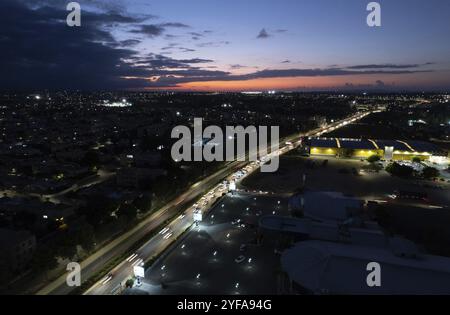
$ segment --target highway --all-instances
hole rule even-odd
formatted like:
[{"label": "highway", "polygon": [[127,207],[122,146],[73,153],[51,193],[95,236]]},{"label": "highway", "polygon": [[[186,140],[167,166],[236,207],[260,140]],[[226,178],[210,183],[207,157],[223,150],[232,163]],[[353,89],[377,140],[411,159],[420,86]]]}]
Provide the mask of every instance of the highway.
[{"label": "highway", "polygon": [[[112,269],[108,274],[113,276],[106,276],[87,290],[84,294],[114,294],[117,290],[132,274],[133,266],[149,259],[159,254],[171,243],[173,239],[180,235],[193,224],[193,210],[192,204],[202,198],[204,204],[200,206],[204,212],[222,193],[220,183],[226,178],[231,179],[235,172],[245,167],[249,173],[259,168],[258,162],[236,161],[227,164],[221,170],[194,184],[185,192],[139,223],[134,228],[115,239],[81,262],[81,277],[83,281],[96,274],[111,260],[130,251],[132,246],[144,238],[167,220],[173,217],[183,209],[187,209],[184,217],[178,216],[164,228],[164,233],[158,234],[152,237],[134,253],[130,253],[129,257]],[[303,134],[294,135],[284,139],[280,144],[280,149],[268,154],[268,158],[283,154],[299,145],[299,138],[305,136],[319,136],[326,132],[339,128],[367,116],[371,112],[365,112],[354,115],[343,120],[332,123],[325,127],[316,129]],[[74,289],[66,285],[66,275],[62,275],[36,293],[40,295],[54,294],[59,295],[68,294]],[[202,197],[204,192],[210,189],[210,193]]]},{"label": "highway", "polygon": [[[169,219],[178,212],[180,207],[186,206],[199,198],[201,194],[213,184],[221,181],[230,172],[243,166],[246,162],[233,162],[223,169],[197,183],[193,184],[190,189],[173,200],[159,210],[140,222],[134,228],[115,239],[97,251],[82,262],[81,261],[82,279],[87,279],[103,268],[101,267],[113,258],[124,253],[134,244],[150,233],[165,221]],[[54,281],[37,292],[38,295],[55,294],[59,295],[68,294],[73,288],[66,286],[66,275],[62,275]]]}]

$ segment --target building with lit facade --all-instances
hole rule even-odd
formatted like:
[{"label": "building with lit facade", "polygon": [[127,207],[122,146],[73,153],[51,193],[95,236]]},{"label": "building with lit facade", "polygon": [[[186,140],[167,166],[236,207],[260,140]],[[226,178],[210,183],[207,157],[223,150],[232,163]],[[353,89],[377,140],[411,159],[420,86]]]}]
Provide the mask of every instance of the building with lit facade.
[{"label": "building with lit facade", "polygon": [[309,153],[314,156],[330,156],[346,158],[367,158],[373,155],[377,155],[386,160],[392,160],[396,161],[409,160],[416,158],[426,161],[434,162],[439,164],[448,163],[448,154],[437,146],[428,142],[418,141],[386,140],[358,139],[336,138],[311,138],[309,141]]}]

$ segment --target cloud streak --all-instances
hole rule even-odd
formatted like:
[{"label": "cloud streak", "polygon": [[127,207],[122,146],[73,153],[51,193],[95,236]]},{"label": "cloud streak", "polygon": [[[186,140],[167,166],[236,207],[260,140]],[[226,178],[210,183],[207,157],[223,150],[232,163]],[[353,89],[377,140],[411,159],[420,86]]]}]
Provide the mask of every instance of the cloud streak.
[{"label": "cloud streak", "polygon": [[361,65],[357,65],[346,67],[348,69],[360,70],[369,69],[410,69],[417,68],[428,65],[432,65],[435,63],[429,62],[422,64],[373,64]]}]

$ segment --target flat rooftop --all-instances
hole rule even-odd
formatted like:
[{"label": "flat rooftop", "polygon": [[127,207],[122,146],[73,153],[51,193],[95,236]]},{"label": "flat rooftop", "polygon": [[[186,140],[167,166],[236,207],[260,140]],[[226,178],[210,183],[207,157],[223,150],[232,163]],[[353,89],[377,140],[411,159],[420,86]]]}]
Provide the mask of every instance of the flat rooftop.
[{"label": "flat rooftop", "polygon": [[293,209],[303,209],[304,216],[323,221],[331,220],[332,221],[344,221],[348,219],[353,211],[361,208],[363,204],[363,200],[347,196],[339,192],[308,191],[303,194],[295,195],[290,198],[289,203]]},{"label": "flat rooftop", "polygon": [[311,140],[311,146],[314,147],[337,148],[338,148],[338,144],[335,138],[314,138],[312,139]]},{"label": "flat rooftop", "polygon": [[340,144],[342,148],[353,149],[358,149],[373,150],[377,149],[377,148],[374,143],[368,140],[352,139],[339,139]]},{"label": "flat rooftop", "polygon": [[[428,255],[421,255],[417,257],[402,257],[393,249],[388,246],[383,248],[362,246],[357,245],[319,241],[305,241],[298,243],[283,253],[281,259],[282,267],[294,282],[315,293],[350,294],[450,294],[450,258]],[[366,282],[367,274],[366,267],[369,262],[378,262],[381,266],[381,287],[369,287]]]}]

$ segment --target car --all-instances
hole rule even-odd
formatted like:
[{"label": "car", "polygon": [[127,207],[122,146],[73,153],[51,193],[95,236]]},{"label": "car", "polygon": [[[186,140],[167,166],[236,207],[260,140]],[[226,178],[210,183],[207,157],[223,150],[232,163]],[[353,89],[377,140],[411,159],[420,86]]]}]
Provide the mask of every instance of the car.
[{"label": "car", "polygon": [[104,277],[101,281],[101,284],[104,285],[108,283],[113,278],[113,274],[111,273],[108,274],[108,275]]},{"label": "car", "polygon": [[238,256],[235,260],[236,263],[240,263],[244,261],[246,257],[243,255],[239,255],[241,256]]},{"label": "car", "polygon": [[239,224],[241,220],[242,219],[236,219],[232,221],[231,224],[234,225]]},{"label": "car", "polygon": [[169,232],[169,228],[167,227],[164,228],[158,233],[162,235],[165,234],[168,230]]},{"label": "car", "polygon": [[245,251],[247,247],[245,244],[242,244],[240,247],[240,251]]}]

